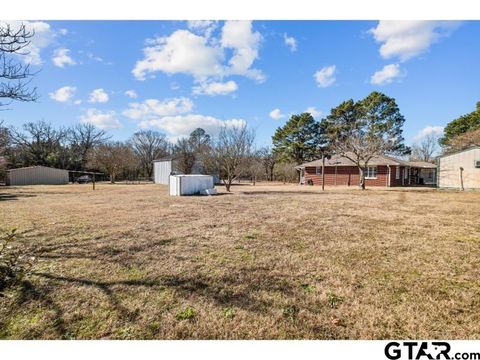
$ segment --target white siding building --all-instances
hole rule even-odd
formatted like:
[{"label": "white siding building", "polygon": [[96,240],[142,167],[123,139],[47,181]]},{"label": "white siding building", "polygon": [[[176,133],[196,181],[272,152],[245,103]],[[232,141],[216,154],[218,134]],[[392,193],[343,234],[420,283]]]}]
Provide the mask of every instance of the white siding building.
[{"label": "white siding building", "polygon": [[438,187],[442,188],[473,189],[480,189],[480,146],[475,146],[470,148],[457,152],[440,156],[438,159]]},{"label": "white siding building", "polygon": [[171,175],[169,183],[169,195],[173,196],[194,195],[205,194],[209,194],[213,193],[214,189],[214,181],[213,176],[207,175]]},{"label": "white siding building", "polygon": [[173,159],[171,158],[162,158],[164,159],[159,159],[154,161],[153,163],[154,183],[168,185],[169,183],[169,177],[173,170]]},{"label": "white siding building", "polygon": [[69,180],[68,171],[66,170],[59,169],[41,166],[35,166],[31,167],[27,167],[7,170],[6,175],[6,185],[14,186],[25,185],[57,185],[68,184]]}]

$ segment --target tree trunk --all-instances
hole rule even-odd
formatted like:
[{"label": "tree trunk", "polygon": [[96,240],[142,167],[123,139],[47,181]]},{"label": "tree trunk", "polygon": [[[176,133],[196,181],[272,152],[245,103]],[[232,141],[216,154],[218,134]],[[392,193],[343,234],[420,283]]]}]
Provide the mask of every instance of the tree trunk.
[{"label": "tree trunk", "polygon": [[359,167],[360,175],[360,181],[359,185],[362,190],[365,190],[365,180],[366,166],[365,168]]},{"label": "tree trunk", "polygon": [[325,185],[325,156],[322,152],[322,190],[323,192],[325,188],[324,183]]},{"label": "tree trunk", "polygon": [[226,191],[229,192],[230,192],[231,185],[232,183],[232,179],[228,178],[226,182],[225,183]]},{"label": "tree trunk", "polygon": [[113,184],[115,183],[115,173],[111,173],[110,176],[110,183]]}]

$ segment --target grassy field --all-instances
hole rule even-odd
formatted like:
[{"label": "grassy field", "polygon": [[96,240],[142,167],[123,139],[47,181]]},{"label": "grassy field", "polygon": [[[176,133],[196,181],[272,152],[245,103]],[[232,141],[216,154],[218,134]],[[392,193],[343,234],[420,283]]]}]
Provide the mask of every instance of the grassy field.
[{"label": "grassy field", "polygon": [[38,260],[32,274],[23,285],[0,298],[0,338],[129,338],[276,339],[282,338],[335,339],[408,338],[480,338],[480,192],[441,192],[433,189],[372,189],[362,192],[356,189],[328,189],[323,194],[318,187],[283,185],[233,186],[233,193],[212,197],[168,197],[164,185],[116,185],[100,184],[94,192],[89,185],[43,186],[0,189],[0,227],[5,230],[15,226],[21,235],[20,240]]}]

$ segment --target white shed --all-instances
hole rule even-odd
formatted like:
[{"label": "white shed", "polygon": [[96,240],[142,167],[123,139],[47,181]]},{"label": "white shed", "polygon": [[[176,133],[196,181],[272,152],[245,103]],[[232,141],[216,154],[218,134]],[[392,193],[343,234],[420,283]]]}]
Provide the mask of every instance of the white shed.
[{"label": "white shed", "polygon": [[214,185],[214,181],[213,176],[207,175],[171,175],[169,181],[169,194],[172,196],[195,195],[200,194],[215,194]]},{"label": "white shed", "polygon": [[457,152],[443,155],[438,158],[438,181],[437,183],[440,188],[476,189],[480,189],[480,146],[474,146]]},{"label": "white shed", "polygon": [[31,167],[27,167],[7,170],[6,175],[6,185],[16,186],[21,185],[57,185],[68,184],[69,180],[68,171],[66,170],[42,166],[33,166]]},{"label": "white shed", "polygon": [[173,170],[173,158],[161,158],[163,159],[154,160],[153,165],[154,183],[168,185],[169,183],[169,177],[171,174]]}]

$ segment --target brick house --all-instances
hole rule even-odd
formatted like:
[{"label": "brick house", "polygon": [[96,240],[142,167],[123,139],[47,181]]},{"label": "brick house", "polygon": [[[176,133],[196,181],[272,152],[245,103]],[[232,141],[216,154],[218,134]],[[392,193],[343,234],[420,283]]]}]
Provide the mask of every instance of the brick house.
[{"label": "brick house", "polygon": [[[436,185],[436,165],[428,162],[413,162],[402,160],[387,156],[374,156],[369,163],[367,169],[365,182],[367,186],[383,186],[387,187],[400,186],[429,185]],[[360,179],[359,169],[352,161],[342,156],[336,155],[329,159],[325,160],[325,186],[341,185],[354,186],[359,185]],[[312,161],[295,167],[300,173],[300,184],[321,185],[322,181],[322,159]]]}]

